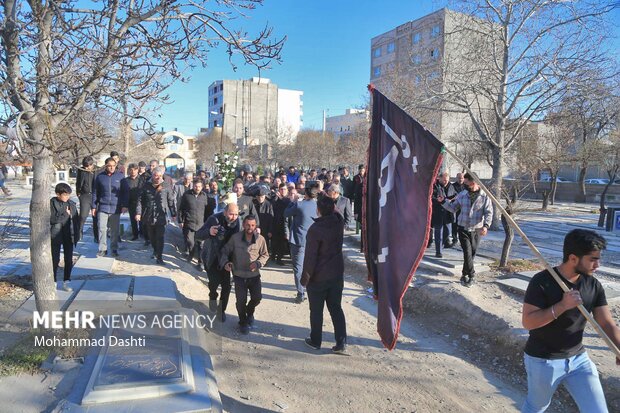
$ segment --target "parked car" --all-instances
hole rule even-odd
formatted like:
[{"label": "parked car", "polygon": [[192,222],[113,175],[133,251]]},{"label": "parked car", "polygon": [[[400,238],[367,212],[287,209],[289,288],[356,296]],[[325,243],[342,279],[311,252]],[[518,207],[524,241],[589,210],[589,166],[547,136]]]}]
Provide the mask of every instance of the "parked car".
[{"label": "parked car", "polygon": [[[572,181],[562,177],[557,177],[556,180],[556,182],[574,182]],[[541,179],[541,182],[551,182],[551,177],[546,177]]]},{"label": "parked car", "polygon": [[585,180],[586,185],[587,184],[591,184],[606,185],[609,183],[609,179],[601,178],[592,178],[594,179],[589,179]]}]

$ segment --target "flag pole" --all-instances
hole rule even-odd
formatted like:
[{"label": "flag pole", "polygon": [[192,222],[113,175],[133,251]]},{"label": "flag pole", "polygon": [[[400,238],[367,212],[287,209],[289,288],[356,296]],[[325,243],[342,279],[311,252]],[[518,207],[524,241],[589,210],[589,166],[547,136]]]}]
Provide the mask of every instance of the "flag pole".
[{"label": "flag pole", "polygon": [[[456,154],[444,145],[445,151],[467,171],[472,176],[474,180],[487,195],[490,199],[496,208],[498,208],[510,226],[517,232],[530,248],[561,288],[564,293],[570,290],[554,269],[543,256],[538,249],[529,239],[519,226],[506,211],[499,202],[480,180]],[[620,358],[620,351],[603,330],[593,317],[581,303],[577,308],[606,343],[619,360]]]}]

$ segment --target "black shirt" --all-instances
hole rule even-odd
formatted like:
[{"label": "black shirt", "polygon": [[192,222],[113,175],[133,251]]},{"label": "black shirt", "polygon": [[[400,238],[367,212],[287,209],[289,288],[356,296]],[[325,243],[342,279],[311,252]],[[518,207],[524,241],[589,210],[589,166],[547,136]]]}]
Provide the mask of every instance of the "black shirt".
[{"label": "black shirt", "polygon": [[[525,353],[533,357],[548,359],[559,359],[571,357],[585,351],[582,343],[583,333],[587,320],[576,307],[558,316],[558,319],[542,327],[530,331],[530,335],[525,348]],[[563,296],[563,291],[547,270],[535,274],[530,282],[525,295],[524,302],[542,309],[548,308],[560,302]],[[604,289],[598,280],[594,276],[581,275],[574,285],[560,275],[569,289],[578,290],[582,298],[584,307],[591,313],[594,308],[607,305]],[[559,274],[558,268],[554,269]]]}]

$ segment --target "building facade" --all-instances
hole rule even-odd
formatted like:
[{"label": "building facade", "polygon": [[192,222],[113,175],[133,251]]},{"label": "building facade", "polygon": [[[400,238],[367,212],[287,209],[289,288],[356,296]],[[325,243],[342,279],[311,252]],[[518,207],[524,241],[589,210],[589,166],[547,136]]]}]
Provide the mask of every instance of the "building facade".
[{"label": "building facade", "polygon": [[[463,135],[471,134],[472,123],[467,114],[458,112],[458,108],[454,107],[438,98],[447,95],[450,84],[461,84],[470,82],[477,82],[481,80],[463,76],[463,65],[471,65],[474,60],[485,61],[484,51],[478,50],[475,35],[463,32],[463,28],[477,20],[472,17],[444,8],[415,20],[410,21],[371,39],[371,52],[370,80],[379,90],[409,113],[439,139],[454,150],[458,149],[458,143],[463,140]],[[492,171],[485,163],[477,163],[473,169],[482,177],[489,177]],[[449,173],[454,174],[460,167],[448,164]],[[490,110],[491,104],[482,102],[483,111]],[[468,56],[475,52],[475,60]]]},{"label": "building facade", "polygon": [[302,101],[303,91],[281,89],[268,79],[255,77],[247,80],[219,80],[212,83],[209,87],[209,129],[222,126],[224,135],[240,147],[247,145],[267,145],[278,132],[288,127],[294,137],[302,127],[303,105]]},{"label": "building facade", "polygon": [[370,121],[370,115],[369,111],[362,109],[346,109],[345,114],[327,117],[325,121],[327,131],[332,133],[337,137],[345,136],[345,135],[350,134],[360,128],[364,128],[368,129]]}]

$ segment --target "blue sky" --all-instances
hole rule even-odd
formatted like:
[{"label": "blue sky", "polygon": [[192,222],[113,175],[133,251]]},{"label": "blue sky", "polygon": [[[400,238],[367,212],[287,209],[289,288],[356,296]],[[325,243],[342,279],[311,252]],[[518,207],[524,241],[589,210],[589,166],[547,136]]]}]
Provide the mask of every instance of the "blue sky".
[{"label": "blue sky", "polygon": [[[440,0],[385,0],[381,2],[366,0],[312,0],[308,1],[290,0],[265,0],[264,5],[249,13],[248,18],[235,21],[235,27],[242,27],[251,33],[260,30],[267,22],[273,26],[275,37],[288,36],[282,55],[283,63],[261,73],[262,77],[269,78],[281,88],[303,90],[304,127],[322,128],[322,110],[328,110],[328,116],[343,114],[346,108],[362,105],[366,98],[366,86],[369,81],[370,39],[408,21],[416,19],[441,8],[447,2]],[[155,116],[158,128],[169,130],[176,128],[185,134],[195,134],[200,127],[207,127],[208,113],[208,87],[213,81],[221,79],[244,79],[260,75],[256,69],[248,66],[239,66],[235,73],[230,66],[225,50],[221,48],[210,51],[206,68],[196,68],[191,74],[190,83],[177,83],[168,90],[173,102],[159,110],[160,117]],[[613,20],[620,21],[620,12],[616,10]]]},{"label": "blue sky", "polygon": [[[370,71],[370,39],[401,24],[437,10],[441,5],[441,1],[382,1],[317,0],[305,1],[283,0],[265,0],[264,5],[251,13],[248,19],[234,24],[256,33],[267,22],[272,25],[276,36],[289,36],[282,53],[283,63],[261,73],[262,77],[269,78],[281,88],[303,90],[304,127],[320,128],[322,124],[322,110],[328,109],[328,115],[344,114],[345,109],[363,104]],[[207,127],[208,109],[208,86],[216,79],[245,79],[258,75],[257,69],[242,65],[234,72],[223,49],[217,49],[210,52],[206,68],[196,68],[191,74],[190,83],[177,83],[168,90],[174,103],[165,106],[159,111],[161,117],[157,117],[158,127],[168,131],[175,128],[186,134],[195,134],[200,127]]]}]

